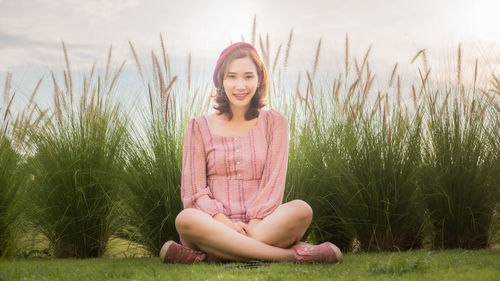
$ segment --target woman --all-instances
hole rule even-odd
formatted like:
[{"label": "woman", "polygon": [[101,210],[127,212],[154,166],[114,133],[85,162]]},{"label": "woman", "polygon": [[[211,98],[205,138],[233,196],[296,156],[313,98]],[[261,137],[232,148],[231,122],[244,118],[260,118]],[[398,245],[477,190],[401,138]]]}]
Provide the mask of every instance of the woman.
[{"label": "woman", "polygon": [[343,260],[339,248],[328,242],[315,246],[300,241],[310,224],[312,217],[312,208],[305,201],[297,200],[282,204],[285,184],[288,154],[288,127],[286,118],[275,110],[263,110],[268,84],[267,72],[254,47],[247,43],[241,42],[230,45],[222,52],[216,64],[213,79],[217,91],[215,107],[217,114],[206,115],[190,120],[184,139],[181,196],[185,209],[176,217],[176,226],[182,245],[172,241],[165,242],[160,252],[160,258],[167,263],[192,263],[221,260],[242,261],[255,260],[335,263]]}]

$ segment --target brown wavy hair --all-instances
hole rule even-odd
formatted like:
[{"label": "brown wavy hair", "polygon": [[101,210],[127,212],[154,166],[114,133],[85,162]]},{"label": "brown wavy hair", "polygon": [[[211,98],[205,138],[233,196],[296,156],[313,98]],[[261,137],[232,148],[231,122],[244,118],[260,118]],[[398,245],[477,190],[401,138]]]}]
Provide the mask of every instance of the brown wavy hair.
[{"label": "brown wavy hair", "polygon": [[233,119],[233,114],[231,110],[227,96],[224,89],[223,82],[226,71],[229,65],[233,60],[248,57],[252,60],[256,67],[259,83],[255,94],[250,102],[250,106],[245,115],[245,120],[251,120],[259,116],[259,110],[266,105],[266,101],[268,86],[268,73],[263,63],[257,54],[248,49],[242,48],[237,48],[225,57],[219,68],[217,69],[216,76],[216,85],[220,85],[216,89],[215,102],[216,104],[213,108],[218,111],[216,115],[227,114],[229,120]]}]

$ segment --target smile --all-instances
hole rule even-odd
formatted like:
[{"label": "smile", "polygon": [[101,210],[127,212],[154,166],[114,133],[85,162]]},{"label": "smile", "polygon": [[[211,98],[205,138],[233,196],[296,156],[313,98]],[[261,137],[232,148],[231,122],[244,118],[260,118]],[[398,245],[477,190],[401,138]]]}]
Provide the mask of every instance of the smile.
[{"label": "smile", "polygon": [[242,93],[244,94],[233,94],[234,97],[238,100],[244,100],[248,94],[246,93]]}]

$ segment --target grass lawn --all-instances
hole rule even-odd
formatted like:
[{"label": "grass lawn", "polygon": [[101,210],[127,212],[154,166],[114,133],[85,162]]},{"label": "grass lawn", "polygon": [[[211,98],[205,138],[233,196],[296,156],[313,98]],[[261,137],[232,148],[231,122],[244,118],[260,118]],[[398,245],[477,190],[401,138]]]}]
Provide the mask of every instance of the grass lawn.
[{"label": "grass lawn", "polygon": [[500,249],[485,249],[481,250],[414,251],[399,253],[367,253],[347,254],[343,263],[335,265],[300,265],[288,263],[252,263],[246,264],[238,263],[182,265],[162,264],[158,258],[105,258],[78,260],[74,259],[33,258],[25,259],[8,259],[0,260],[0,280],[159,280],[500,280]]}]

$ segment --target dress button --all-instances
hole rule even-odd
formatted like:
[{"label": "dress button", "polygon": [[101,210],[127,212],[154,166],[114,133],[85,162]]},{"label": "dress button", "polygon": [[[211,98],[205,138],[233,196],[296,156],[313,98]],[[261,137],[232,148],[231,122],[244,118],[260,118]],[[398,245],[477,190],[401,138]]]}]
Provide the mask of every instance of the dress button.
[{"label": "dress button", "polygon": [[236,149],[236,153],[239,153],[239,149]]},{"label": "dress button", "polygon": [[241,175],[242,174],[238,173],[238,177],[241,177]]},{"label": "dress button", "polygon": [[234,140],[237,141],[239,139],[236,137],[234,137]]},{"label": "dress button", "polygon": [[239,165],[241,163],[239,161],[235,164]]}]

